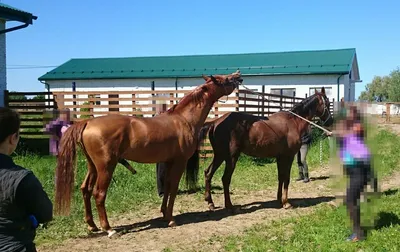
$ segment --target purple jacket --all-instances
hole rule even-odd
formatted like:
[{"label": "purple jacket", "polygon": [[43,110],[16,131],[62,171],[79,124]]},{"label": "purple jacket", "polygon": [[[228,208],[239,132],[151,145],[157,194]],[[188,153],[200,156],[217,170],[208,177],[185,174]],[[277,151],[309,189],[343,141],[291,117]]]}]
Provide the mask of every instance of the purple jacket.
[{"label": "purple jacket", "polygon": [[58,118],[57,119],[52,121],[48,124],[47,124],[45,128],[45,132],[50,134],[49,148],[49,152],[54,155],[57,155],[58,153],[58,146],[60,141],[58,140],[61,138],[62,134],[61,130],[63,126],[69,126],[69,123]]}]

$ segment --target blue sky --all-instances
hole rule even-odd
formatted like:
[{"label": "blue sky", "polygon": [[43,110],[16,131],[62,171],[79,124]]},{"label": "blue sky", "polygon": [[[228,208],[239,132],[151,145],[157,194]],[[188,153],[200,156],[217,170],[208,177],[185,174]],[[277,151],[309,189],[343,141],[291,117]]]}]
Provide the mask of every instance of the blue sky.
[{"label": "blue sky", "polygon": [[[323,1],[319,0],[313,1],[282,0],[278,1],[218,1],[148,0],[144,1],[134,0],[97,1],[91,0],[46,1],[42,0],[1,0],[1,2],[32,13],[38,17],[33,26],[7,34],[8,89],[18,91],[43,91],[43,85],[36,79],[53,68],[41,68],[21,69],[21,65],[40,66],[57,66],[72,58],[99,57],[120,57],[166,55],[205,54],[259,52],[346,48],[356,48],[362,82],[356,85],[356,98],[375,75],[385,75],[400,65],[399,32],[400,16],[397,12],[400,8],[400,0],[376,1],[354,1],[349,0]],[[11,22],[8,27],[16,25]]]}]

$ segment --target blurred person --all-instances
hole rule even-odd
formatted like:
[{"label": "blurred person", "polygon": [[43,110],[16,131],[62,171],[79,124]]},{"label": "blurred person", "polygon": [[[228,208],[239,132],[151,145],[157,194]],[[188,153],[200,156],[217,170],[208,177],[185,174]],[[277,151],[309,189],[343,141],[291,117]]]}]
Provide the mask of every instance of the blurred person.
[{"label": "blurred person", "polygon": [[312,140],[311,131],[311,125],[309,125],[309,126],[302,136],[301,138],[302,144],[301,148],[297,154],[297,161],[299,172],[299,176],[297,180],[295,181],[304,181],[302,182],[307,183],[311,180],[309,178],[308,165],[306,159],[309,148],[310,145]]},{"label": "blurred person", "polygon": [[347,109],[345,111],[345,117],[336,123],[334,130],[326,135],[337,137],[338,142],[340,158],[343,164],[344,172],[349,178],[349,182],[346,193],[346,200],[345,202],[350,219],[352,222],[352,228],[353,232],[347,240],[353,242],[365,239],[365,234],[361,227],[360,220],[360,207],[359,202],[361,193],[363,192],[367,184],[371,181],[374,192],[377,192],[377,180],[374,175],[372,167],[372,158],[371,153],[368,147],[365,143],[365,129],[362,124],[360,112],[358,110],[356,106],[352,105]]},{"label": "blurred person", "polygon": [[31,171],[15,164],[10,156],[15,150],[19,141],[20,119],[19,114],[11,109],[2,107],[0,110],[0,206],[0,251],[21,252],[26,252],[37,251],[34,242],[36,234],[36,229],[39,225],[51,221],[53,217],[52,213],[53,207],[51,202],[43,188],[40,182]]},{"label": "blurred person", "polygon": [[49,145],[49,153],[57,157],[58,156],[59,148],[59,144],[62,136],[65,132],[71,125],[70,113],[69,109],[65,109],[61,110],[58,117],[54,120],[48,123],[45,128],[45,132],[49,134],[50,134]]}]

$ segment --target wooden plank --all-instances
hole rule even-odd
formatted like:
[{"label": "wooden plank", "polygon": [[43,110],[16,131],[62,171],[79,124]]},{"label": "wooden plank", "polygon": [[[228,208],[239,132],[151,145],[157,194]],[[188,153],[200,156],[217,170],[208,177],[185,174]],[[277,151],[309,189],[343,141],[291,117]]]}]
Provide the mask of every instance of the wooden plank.
[{"label": "wooden plank", "polygon": [[42,103],[51,102],[55,102],[55,99],[34,99],[36,100],[31,99],[21,100],[22,99],[18,100],[16,100],[14,99],[9,101],[9,104],[17,103],[21,103],[25,104],[28,103],[28,104],[35,103]]},{"label": "wooden plank", "polygon": [[52,95],[52,93],[50,92],[9,92],[9,97],[23,95],[27,96],[42,95]]},{"label": "wooden plank", "polygon": [[[85,105],[81,105],[77,106],[73,105],[64,105],[63,108],[75,108],[79,109],[86,108],[93,108],[91,109],[100,108],[155,108],[159,105],[157,104],[140,104],[124,105],[120,104],[116,105],[92,105],[89,104]],[[232,108],[239,107],[239,104],[216,104],[212,107],[230,107]]]},{"label": "wooden plank", "polygon": [[19,127],[22,129],[41,129],[45,127],[44,125],[28,125],[24,124]]},{"label": "wooden plank", "polygon": [[[79,102],[86,102],[107,101],[134,101],[132,102],[139,101],[179,101],[184,97],[156,97],[150,96],[148,97],[131,97],[111,98],[64,98],[63,101],[66,102],[70,102],[74,101]],[[237,97],[229,96],[228,99],[229,101],[236,100],[237,100]],[[226,100],[226,96],[222,98],[219,99],[224,101]]]},{"label": "wooden plank", "polygon": [[[173,89],[174,90],[144,90],[124,91],[81,91],[73,92],[69,91],[65,92],[54,92],[53,95],[85,95],[85,94],[89,95],[114,94],[133,94],[137,95],[144,94],[171,94],[169,93],[178,94],[185,94],[193,91],[195,89],[189,90],[177,90]],[[237,93],[237,91],[233,91],[232,94]]]}]

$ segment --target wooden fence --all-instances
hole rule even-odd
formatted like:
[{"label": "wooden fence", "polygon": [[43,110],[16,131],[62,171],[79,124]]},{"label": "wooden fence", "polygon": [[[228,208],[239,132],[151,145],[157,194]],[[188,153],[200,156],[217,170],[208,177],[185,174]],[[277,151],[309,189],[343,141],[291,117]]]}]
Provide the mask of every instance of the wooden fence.
[{"label": "wooden fence", "polygon": [[[54,110],[68,109],[71,111],[72,119],[76,121],[88,118],[112,114],[120,114],[134,116],[152,117],[158,113],[167,110],[175,104],[187,93],[192,90],[164,90],[160,91],[93,91],[61,92],[5,92],[5,105],[18,111],[21,115],[22,122],[21,129],[21,133],[24,137],[43,135],[43,129],[50,119],[54,118]],[[207,122],[226,113],[237,111],[241,111],[260,116],[268,116],[283,109],[290,109],[296,104],[302,101],[304,98],[286,96],[246,90],[234,91],[231,95],[223,97],[215,103],[208,116]],[[207,139],[202,153],[208,156],[212,155],[211,147]],[[34,96],[36,95],[45,96],[41,99],[20,99],[24,96]],[[333,113],[333,103],[331,103],[331,110]]]}]

